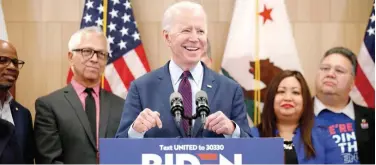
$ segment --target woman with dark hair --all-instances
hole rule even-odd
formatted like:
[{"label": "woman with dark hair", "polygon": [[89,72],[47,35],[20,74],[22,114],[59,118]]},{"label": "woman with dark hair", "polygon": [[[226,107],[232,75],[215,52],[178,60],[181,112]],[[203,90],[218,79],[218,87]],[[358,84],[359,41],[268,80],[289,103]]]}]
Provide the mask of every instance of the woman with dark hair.
[{"label": "woman with dark hair", "polygon": [[336,145],[334,141],[329,135],[327,128],[318,121],[314,119],[313,103],[309,88],[304,78],[300,72],[286,70],[281,73],[272,80],[267,89],[263,110],[261,117],[261,123],[252,129],[252,135],[255,137],[280,137],[284,139],[285,163],[288,164],[326,164],[331,163],[340,164],[344,163],[338,146]]}]

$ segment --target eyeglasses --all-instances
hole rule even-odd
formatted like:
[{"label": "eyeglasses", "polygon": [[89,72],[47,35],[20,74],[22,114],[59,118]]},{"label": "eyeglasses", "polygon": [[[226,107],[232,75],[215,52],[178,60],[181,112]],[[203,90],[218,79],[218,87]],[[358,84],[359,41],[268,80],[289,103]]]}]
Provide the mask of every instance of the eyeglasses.
[{"label": "eyeglasses", "polygon": [[97,54],[97,58],[103,60],[107,60],[108,56],[109,53],[101,51],[97,51],[92,49],[86,48],[82,48],[84,49],[75,49],[71,51],[81,52],[80,53],[83,57],[86,60],[90,59],[95,55],[93,54]]},{"label": "eyeglasses", "polygon": [[330,72],[332,68],[333,70],[334,68],[334,73],[337,75],[345,75],[349,73],[350,72],[346,69],[341,67],[336,66],[334,67],[327,65],[323,65],[319,67],[320,71],[326,73]]},{"label": "eyeglasses", "polygon": [[19,69],[21,69],[25,63],[24,61],[20,60],[19,60],[16,58],[12,58],[4,56],[0,56],[0,65],[2,65],[6,67],[7,66],[12,62],[15,67]]}]

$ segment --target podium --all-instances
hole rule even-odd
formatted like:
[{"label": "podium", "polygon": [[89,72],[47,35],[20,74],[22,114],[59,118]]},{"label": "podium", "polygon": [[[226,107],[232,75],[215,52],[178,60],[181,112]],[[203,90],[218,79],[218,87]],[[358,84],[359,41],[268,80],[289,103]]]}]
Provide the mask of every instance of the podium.
[{"label": "podium", "polygon": [[250,164],[284,164],[284,159],[283,138],[240,138],[236,139],[216,138],[156,138],[134,139],[127,139],[123,138],[115,139],[109,139],[102,138],[100,141],[100,164],[132,164],[155,165],[163,164],[168,165],[193,164],[191,165],[208,164],[233,165]]}]

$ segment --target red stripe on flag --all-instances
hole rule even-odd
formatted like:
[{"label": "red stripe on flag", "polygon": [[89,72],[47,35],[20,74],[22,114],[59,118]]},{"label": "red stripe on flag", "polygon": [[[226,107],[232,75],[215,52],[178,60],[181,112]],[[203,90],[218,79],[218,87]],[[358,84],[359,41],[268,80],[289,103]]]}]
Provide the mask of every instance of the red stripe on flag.
[{"label": "red stripe on flag", "polygon": [[103,86],[106,91],[111,92],[112,92],[111,88],[106,78],[104,78],[104,82],[103,83],[104,85]]},{"label": "red stripe on flag", "polygon": [[140,45],[135,48],[135,51],[140,59],[143,65],[147,72],[150,72],[150,66],[149,66],[147,58],[143,47],[141,43]]},{"label": "red stripe on flag", "polygon": [[71,81],[73,76],[73,73],[70,67],[69,69],[66,82],[68,85]]},{"label": "red stripe on flag", "polygon": [[124,58],[120,57],[122,58],[119,58],[115,61],[113,62],[114,68],[115,68],[117,73],[111,73],[114,74],[118,74],[124,84],[124,86],[127,88],[125,89],[129,89],[131,81],[135,80],[134,79],[134,77],[132,73],[129,68],[125,62]]},{"label": "red stripe on flag", "polygon": [[374,89],[365,75],[362,69],[358,66],[357,67],[357,74],[355,80],[355,84],[357,88],[361,94],[364,100],[368,106],[369,107],[374,108],[375,106],[375,91]]}]

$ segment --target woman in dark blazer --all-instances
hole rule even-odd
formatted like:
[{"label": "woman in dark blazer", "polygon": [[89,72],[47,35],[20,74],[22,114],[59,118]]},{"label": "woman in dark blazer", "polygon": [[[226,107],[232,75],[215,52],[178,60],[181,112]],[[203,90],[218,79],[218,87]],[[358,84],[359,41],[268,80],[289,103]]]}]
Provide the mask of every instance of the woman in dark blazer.
[{"label": "woman in dark blazer", "polygon": [[264,103],[263,111],[261,117],[261,123],[252,129],[252,135],[255,137],[280,137],[284,139],[285,161],[286,164],[327,164],[331,163],[340,164],[344,163],[339,149],[334,140],[330,138],[329,133],[324,125],[314,119],[313,103],[309,88],[304,78],[300,72],[296,71],[290,71],[286,70],[274,78],[268,87]]}]

